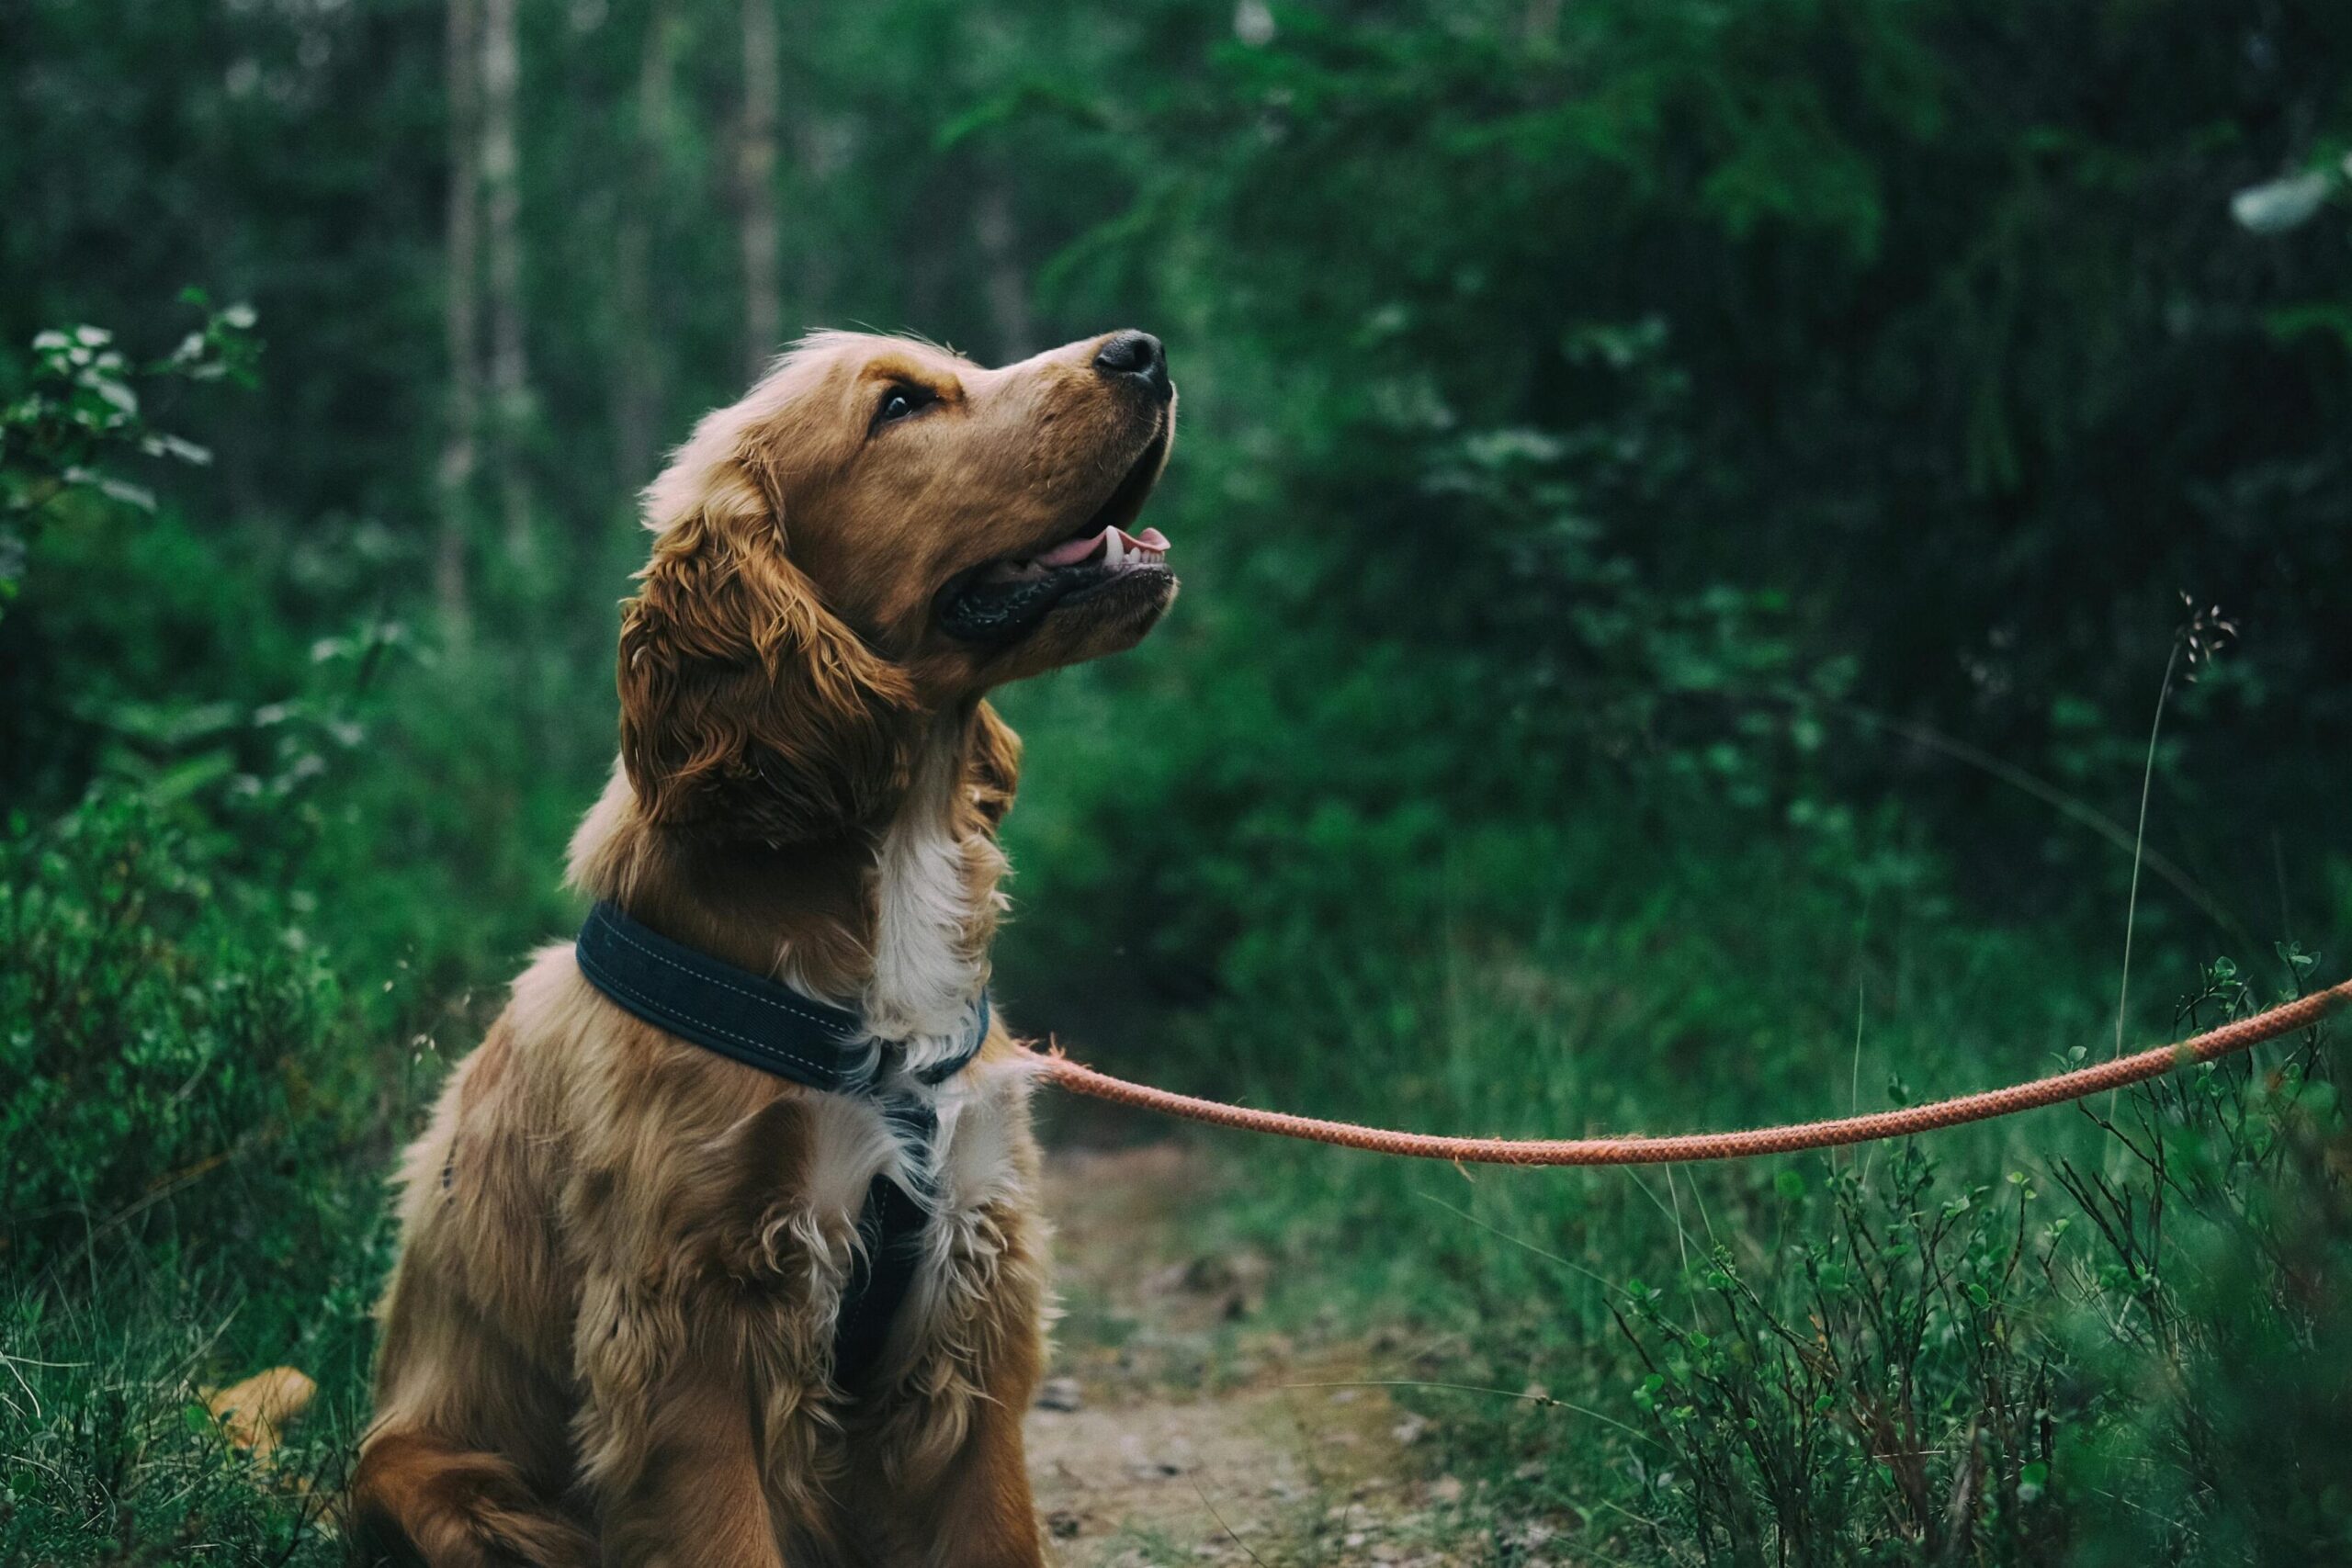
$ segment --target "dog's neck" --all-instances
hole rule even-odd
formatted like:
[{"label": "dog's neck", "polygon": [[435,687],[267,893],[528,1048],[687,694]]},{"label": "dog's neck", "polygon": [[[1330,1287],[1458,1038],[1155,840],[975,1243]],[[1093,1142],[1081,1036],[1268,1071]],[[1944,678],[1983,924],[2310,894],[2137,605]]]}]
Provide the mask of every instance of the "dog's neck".
[{"label": "dog's neck", "polygon": [[916,754],[910,788],[888,819],[812,843],[778,846],[735,842],[680,831],[649,821],[624,772],[618,768],[573,838],[569,862],[571,886],[594,897],[606,898],[675,942],[862,1013],[876,1039],[901,1045],[910,1068],[950,1055],[964,1043],[989,976],[989,950],[1002,901],[996,888],[1006,866],[985,818],[975,805],[969,761],[970,718],[944,716],[933,723]]}]

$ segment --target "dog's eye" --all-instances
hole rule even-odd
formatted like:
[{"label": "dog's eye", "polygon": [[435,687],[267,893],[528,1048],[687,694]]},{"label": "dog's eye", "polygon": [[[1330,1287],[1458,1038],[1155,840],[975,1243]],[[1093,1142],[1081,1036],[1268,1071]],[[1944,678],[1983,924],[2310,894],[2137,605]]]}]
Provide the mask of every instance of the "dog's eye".
[{"label": "dog's eye", "polygon": [[890,388],[886,393],[875,417],[874,427],[878,428],[914,414],[936,400],[936,394],[925,388],[908,385],[898,385]]}]

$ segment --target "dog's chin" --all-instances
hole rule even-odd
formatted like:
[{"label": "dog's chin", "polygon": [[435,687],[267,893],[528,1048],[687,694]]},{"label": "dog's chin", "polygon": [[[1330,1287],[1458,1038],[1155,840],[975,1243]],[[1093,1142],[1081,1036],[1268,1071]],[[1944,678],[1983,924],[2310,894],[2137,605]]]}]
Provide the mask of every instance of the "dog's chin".
[{"label": "dog's chin", "polygon": [[1134,567],[1069,592],[1017,639],[996,648],[981,666],[989,684],[996,684],[1126,651],[1140,644],[1158,624],[1178,595],[1180,581],[1164,565]]}]

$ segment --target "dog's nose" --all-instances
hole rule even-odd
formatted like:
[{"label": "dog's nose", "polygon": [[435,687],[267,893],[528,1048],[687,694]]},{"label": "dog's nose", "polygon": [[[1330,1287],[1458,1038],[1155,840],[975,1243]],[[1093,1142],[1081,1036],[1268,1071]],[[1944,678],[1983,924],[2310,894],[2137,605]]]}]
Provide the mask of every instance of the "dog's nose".
[{"label": "dog's nose", "polygon": [[1161,400],[1167,400],[1172,393],[1161,341],[1147,332],[1129,330],[1114,333],[1100,345],[1094,362],[1096,368],[1108,376],[1136,376]]}]

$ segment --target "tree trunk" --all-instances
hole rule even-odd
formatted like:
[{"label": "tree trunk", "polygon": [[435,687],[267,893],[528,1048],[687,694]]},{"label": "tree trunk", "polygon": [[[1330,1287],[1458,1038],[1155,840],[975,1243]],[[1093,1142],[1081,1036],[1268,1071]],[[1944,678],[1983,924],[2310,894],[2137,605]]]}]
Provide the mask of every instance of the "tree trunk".
[{"label": "tree trunk", "polygon": [[1000,364],[1021,360],[1035,351],[1028,289],[1018,251],[1018,231],[1009,194],[1002,180],[991,177],[982,186],[975,220],[976,237],[985,262],[986,289]]},{"label": "tree trunk", "polygon": [[515,0],[483,0],[481,72],[482,107],[481,156],[488,257],[491,339],[491,390],[494,402],[499,489],[508,547],[516,555],[527,553],[530,544],[530,496],[523,449],[530,406],[524,326],[516,107],[519,71]]},{"label": "tree trunk", "polygon": [[741,0],[743,102],[738,164],[741,249],[744,279],[743,344],[747,372],[756,378],[777,350],[782,331],[779,272],[779,236],[775,181],[780,97],[780,43],[776,0]]},{"label": "tree trunk", "polygon": [[473,488],[477,468],[481,396],[476,288],[479,265],[478,46],[474,0],[447,0],[445,76],[447,99],[449,179],[445,214],[445,349],[448,364],[445,432],[437,474],[440,530],[435,566],[435,593],[445,623],[453,637],[464,636],[468,615],[467,553],[472,535]]},{"label": "tree trunk", "polygon": [[648,18],[639,65],[633,165],[616,239],[616,309],[620,323],[620,352],[616,356],[613,407],[616,424],[615,448],[622,490],[630,492],[651,480],[663,398],[662,344],[654,324],[650,269],[654,228],[662,199],[662,149],[673,102],[671,0],[653,0]]}]

